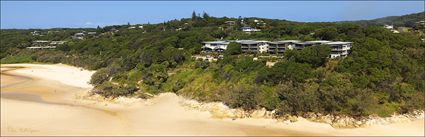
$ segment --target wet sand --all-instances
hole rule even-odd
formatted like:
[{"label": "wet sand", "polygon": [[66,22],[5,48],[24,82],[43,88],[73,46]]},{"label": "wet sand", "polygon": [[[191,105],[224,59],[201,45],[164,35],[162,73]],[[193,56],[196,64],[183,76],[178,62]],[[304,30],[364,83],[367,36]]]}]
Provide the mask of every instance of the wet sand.
[{"label": "wet sand", "polygon": [[[411,122],[352,129],[334,129],[330,125],[321,123],[315,123],[302,119],[298,122],[288,124],[280,123],[270,119],[239,119],[235,120],[227,119],[215,119],[207,112],[203,112],[187,109],[179,104],[179,97],[174,94],[169,93],[163,94],[148,100],[138,100],[127,104],[119,103],[113,103],[103,100],[92,100],[80,97],[80,95],[85,95],[90,88],[81,81],[73,81],[73,84],[66,84],[58,78],[43,78],[47,76],[54,77],[58,75],[47,74],[56,72],[44,71],[49,65],[40,66],[34,65],[20,65],[27,68],[2,68],[1,79],[1,135],[254,135],[258,136],[287,135],[397,135],[424,135],[424,130],[423,119]],[[78,73],[82,71],[76,69],[68,69],[75,75],[86,75],[91,73]],[[53,65],[55,69],[68,66],[58,66]],[[31,74],[37,72],[46,74]],[[66,74],[61,77],[67,79]],[[38,71],[31,70],[35,67]]]}]

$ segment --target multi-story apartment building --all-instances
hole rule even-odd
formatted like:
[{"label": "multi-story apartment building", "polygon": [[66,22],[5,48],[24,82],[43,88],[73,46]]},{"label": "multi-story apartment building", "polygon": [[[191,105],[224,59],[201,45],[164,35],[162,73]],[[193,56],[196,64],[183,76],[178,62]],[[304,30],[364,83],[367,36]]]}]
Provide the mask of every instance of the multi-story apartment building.
[{"label": "multi-story apartment building", "polygon": [[227,47],[229,43],[230,42],[222,41],[206,41],[208,42],[203,42],[203,46],[201,47],[202,51],[207,52],[221,52],[227,49]]},{"label": "multi-story apartment building", "polygon": [[[297,40],[272,41],[267,41],[245,40],[237,40],[233,41],[240,44],[243,53],[262,53],[279,54],[283,54],[285,51],[295,49],[300,50],[306,47],[312,46],[323,45],[328,45],[331,47],[331,51],[330,58],[345,57],[351,52],[352,42],[342,42],[338,41],[336,42],[320,40],[316,41],[311,41],[301,42]],[[202,48],[204,52],[221,52],[226,49],[229,42],[221,41],[213,41],[211,42],[203,42],[204,46]]]},{"label": "multi-story apartment building", "polygon": [[295,49],[300,50],[306,47],[318,45],[326,44],[332,41],[318,40],[317,41],[313,41],[299,42],[295,43]]},{"label": "multi-story apartment building", "polygon": [[350,54],[352,46],[352,42],[330,42],[326,44],[329,45],[331,47],[331,51],[330,58],[345,57],[349,54]]},{"label": "multi-story apartment building", "polygon": [[300,43],[299,42],[298,40],[286,40],[282,41],[276,41],[268,42],[269,44],[268,49],[268,53],[275,54],[282,54],[286,51],[284,50],[292,49],[294,48],[296,43]]}]

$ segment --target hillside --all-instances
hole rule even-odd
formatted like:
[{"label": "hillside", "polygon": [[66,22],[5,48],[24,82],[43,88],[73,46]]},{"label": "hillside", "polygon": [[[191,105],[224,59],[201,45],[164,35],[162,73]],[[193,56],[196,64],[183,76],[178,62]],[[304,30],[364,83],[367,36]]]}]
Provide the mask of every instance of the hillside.
[{"label": "hillside", "polygon": [[418,12],[420,13],[416,13],[400,16],[391,16],[375,19],[371,20],[367,20],[353,21],[354,23],[365,24],[379,25],[381,26],[386,25],[403,26],[410,27],[414,27],[416,22],[423,21],[425,20],[425,12]]},{"label": "hillside", "polygon": [[[299,115],[311,112],[346,115],[358,117],[370,115],[389,116],[395,112],[404,113],[424,108],[425,82],[425,45],[416,34],[410,33],[395,34],[379,26],[366,26],[350,23],[307,23],[258,18],[216,18],[205,14],[201,17],[194,13],[192,17],[155,24],[118,25],[94,29],[59,29],[37,30],[1,30],[1,63],[40,62],[69,64],[97,71],[90,81],[95,87],[93,92],[107,97],[128,96],[146,97],[163,92],[172,92],[202,101],[221,101],[234,108],[241,108],[248,110],[264,107],[268,110],[276,110],[278,115],[294,114]],[[240,52],[240,46],[231,45],[220,55],[224,57],[215,62],[196,60],[191,56],[219,56],[215,53],[210,54],[201,52],[202,41],[221,40],[299,40],[303,41],[314,40],[348,41],[355,43],[351,53],[347,58],[329,59],[330,48],[326,46],[313,46],[298,50],[289,50],[276,59],[269,54],[246,54]],[[56,48],[35,50],[26,48],[37,44],[36,39],[40,44],[44,41],[66,41],[65,44],[57,45]],[[241,26],[249,26],[262,30],[257,32],[247,33],[240,30]],[[275,66],[267,67],[267,62],[275,62]],[[225,21],[235,21],[230,23]]]}]

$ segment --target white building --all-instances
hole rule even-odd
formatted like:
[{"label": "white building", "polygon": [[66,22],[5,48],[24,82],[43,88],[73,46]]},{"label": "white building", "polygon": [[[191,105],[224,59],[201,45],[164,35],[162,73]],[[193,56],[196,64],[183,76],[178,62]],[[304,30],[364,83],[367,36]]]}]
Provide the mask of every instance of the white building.
[{"label": "white building", "polygon": [[320,45],[326,44],[332,41],[320,40],[315,40],[317,41],[313,41],[299,42],[295,43],[295,47],[294,48],[298,50],[300,50],[306,47],[318,45]]},{"label": "white building", "polygon": [[54,49],[57,47],[55,46],[45,46],[41,47],[31,46],[32,47],[27,47],[25,48],[35,50],[40,49]]},{"label": "white building", "polygon": [[393,25],[384,25],[384,28],[389,30],[393,33],[401,33],[397,30],[395,30]]},{"label": "white building", "polygon": [[38,31],[35,31],[31,32],[31,35],[35,36],[39,36],[40,34],[40,32]]},{"label": "white building", "polygon": [[257,47],[258,45],[258,52],[261,53],[267,53],[269,49],[269,45],[268,41],[256,41],[258,42]]},{"label": "white building", "polygon": [[352,42],[341,42],[337,41],[339,42],[333,42],[325,43],[331,47],[331,51],[330,58],[331,58],[346,57],[351,51],[352,46]]},{"label": "white building", "polygon": [[265,45],[260,43],[260,42],[253,40],[238,40],[235,42],[241,44],[241,49],[243,53],[257,53],[258,51],[259,45]]},{"label": "white building", "polygon": [[247,33],[252,32],[257,32],[262,30],[250,27],[241,27],[241,30],[244,32],[249,32]]},{"label": "white building", "polygon": [[277,41],[267,42],[269,43],[268,52],[268,53],[275,54],[282,54],[286,51],[284,50],[291,50],[295,48],[295,44],[301,42],[297,40],[285,40],[283,41]]},{"label": "white building", "polygon": [[72,38],[81,40],[84,39],[85,34],[82,32],[78,33],[75,33],[73,37],[72,35]]},{"label": "white building", "polygon": [[[290,50],[295,49],[300,50],[306,47],[312,46],[323,45],[328,45],[331,49],[330,58],[346,57],[351,51],[352,46],[352,42],[345,42],[337,41],[335,42],[322,40],[301,42],[301,41],[296,40],[271,41],[244,40],[237,40],[233,41],[240,44],[243,53],[262,53],[279,54],[283,54],[286,50]],[[211,41],[209,42],[203,42],[204,46],[202,48],[203,52],[221,52],[226,49],[229,42],[223,41]]]},{"label": "white building", "polygon": [[56,48],[56,46],[52,46],[48,45],[51,44],[50,41],[44,40],[37,40],[32,42],[32,46],[28,47],[25,48],[30,49],[52,49]]},{"label": "white building", "polygon": [[392,30],[393,28],[394,30],[394,26],[392,25],[384,25],[384,28]]},{"label": "white building", "polygon": [[233,26],[237,24],[236,23],[235,21],[225,21],[225,24],[229,26]]},{"label": "white building", "polygon": [[50,45],[62,45],[68,41],[52,41],[51,40]]},{"label": "white building", "polygon": [[207,42],[202,42],[203,44],[202,48],[201,46],[202,51],[207,52],[221,52],[227,49],[227,47],[230,42],[222,41],[205,41]]},{"label": "white building", "polygon": [[96,32],[89,32],[86,34],[91,35],[96,35],[98,33]]}]

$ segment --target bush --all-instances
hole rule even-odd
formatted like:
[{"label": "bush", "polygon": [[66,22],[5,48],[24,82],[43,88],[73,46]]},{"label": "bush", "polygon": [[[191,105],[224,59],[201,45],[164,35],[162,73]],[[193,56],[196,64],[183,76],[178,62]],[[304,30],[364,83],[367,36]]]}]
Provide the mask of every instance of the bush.
[{"label": "bush", "polygon": [[237,87],[230,90],[229,92],[225,93],[224,102],[229,106],[233,108],[241,108],[245,110],[251,110],[256,108],[257,106],[257,102],[256,104],[255,97],[256,95],[259,90],[256,88],[250,87],[246,87],[240,86],[242,87]]},{"label": "bush", "polygon": [[134,85],[121,86],[114,84],[113,84],[110,82],[105,82],[97,86],[93,89],[94,93],[99,94],[106,97],[113,97],[113,98],[121,96],[128,96],[133,94],[137,91],[140,90]]},{"label": "bush", "polygon": [[4,58],[1,59],[1,64],[5,64],[20,63],[29,63],[34,61],[30,55],[17,55],[13,56],[8,56]]},{"label": "bush", "polygon": [[103,83],[108,80],[110,74],[109,73],[107,69],[105,68],[104,68],[97,70],[92,76],[90,82],[91,84],[98,85]]},{"label": "bush", "polygon": [[236,55],[241,53],[242,51],[240,45],[234,42],[231,42],[227,47],[227,48],[224,52],[225,55]]}]

